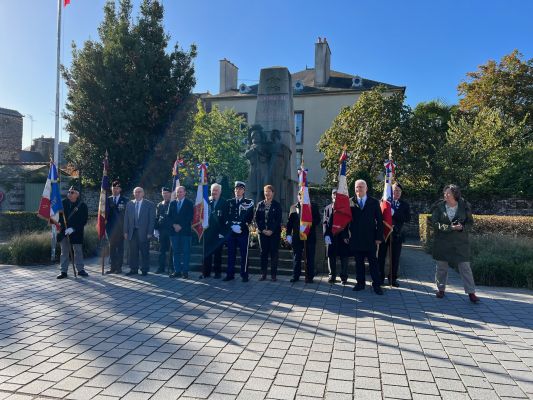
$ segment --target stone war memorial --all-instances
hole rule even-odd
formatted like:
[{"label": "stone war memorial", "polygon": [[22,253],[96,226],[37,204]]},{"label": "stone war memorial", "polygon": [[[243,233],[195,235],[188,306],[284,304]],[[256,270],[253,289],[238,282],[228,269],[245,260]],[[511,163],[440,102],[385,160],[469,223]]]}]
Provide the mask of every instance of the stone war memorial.
[{"label": "stone war memorial", "polygon": [[250,145],[246,155],[250,163],[250,169],[248,181],[248,195],[257,203],[263,199],[263,187],[265,182],[273,185],[276,191],[275,198],[282,204],[282,209],[287,210],[296,199],[297,183],[297,175],[295,161],[295,147],[293,93],[293,87],[290,73],[286,67],[263,68],[260,73],[255,124],[251,129]]}]

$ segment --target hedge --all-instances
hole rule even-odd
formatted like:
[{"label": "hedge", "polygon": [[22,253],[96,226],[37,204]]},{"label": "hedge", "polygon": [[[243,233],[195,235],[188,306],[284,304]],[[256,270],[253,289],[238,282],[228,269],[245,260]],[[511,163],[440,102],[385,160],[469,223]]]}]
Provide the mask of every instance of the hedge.
[{"label": "hedge", "polygon": [[[474,223],[471,233],[475,235],[494,233],[516,237],[522,237],[533,238],[533,216],[510,216],[488,215],[473,215]],[[425,244],[426,248],[430,247],[432,242],[432,230],[430,226],[430,214],[419,214],[419,224],[420,240]]]},{"label": "hedge", "polygon": [[0,213],[0,232],[1,236],[8,238],[12,235],[28,232],[33,232],[48,230],[48,223],[44,220],[38,217],[36,212],[17,212],[9,211]]},{"label": "hedge", "polygon": [[[46,231],[25,233],[16,235],[10,239],[7,243],[0,244],[0,263],[7,264],[23,265],[42,264],[49,264],[54,262],[50,260],[51,252],[51,235],[49,230]],[[84,243],[83,248],[85,257],[95,256],[97,252],[98,242],[95,224],[88,224],[84,231]],[[60,247],[58,242],[56,249],[56,256],[58,260],[60,252]]]}]

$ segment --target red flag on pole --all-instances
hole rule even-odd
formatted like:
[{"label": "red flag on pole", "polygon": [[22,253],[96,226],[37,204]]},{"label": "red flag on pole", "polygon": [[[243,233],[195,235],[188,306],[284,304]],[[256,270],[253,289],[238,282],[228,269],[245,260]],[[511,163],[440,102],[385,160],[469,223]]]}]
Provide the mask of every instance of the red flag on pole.
[{"label": "red flag on pole", "polygon": [[333,214],[332,233],[334,236],[343,231],[347,225],[351,222],[352,218],[349,195],[346,178],[346,165],[347,157],[346,148],[344,148],[340,158],[340,166],[338,182],[338,187],[335,200],[333,207]]},{"label": "red flag on pole", "polygon": [[64,7],[66,7],[69,3],[70,5],[70,0],[64,0]]},{"label": "red flag on pole", "polygon": [[108,175],[108,154],[106,150],[103,166],[103,175],[101,183],[101,188],[99,200],[99,206],[98,213],[96,229],[97,228],[98,239],[101,240],[105,235],[105,230],[108,214],[108,199],[110,188],[109,180]]},{"label": "red flag on pole", "polygon": [[204,231],[208,226],[208,182],[207,171],[208,163],[202,162],[198,167],[200,171],[200,179],[197,191],[197,195],[194,207],[194,211],[192,223],[192,228],[197,234],[200,241]]},{"label": "red flag on pole", "polygon": [[298,171],[299,177],[299,182],[301,198],[300,205],[300,240],[306,240],[311,230],[312,224],[312,216],[311,203],[309,194],[307,178],[307,174],[308,170],[304,168],[303,160],[301,166]]}]

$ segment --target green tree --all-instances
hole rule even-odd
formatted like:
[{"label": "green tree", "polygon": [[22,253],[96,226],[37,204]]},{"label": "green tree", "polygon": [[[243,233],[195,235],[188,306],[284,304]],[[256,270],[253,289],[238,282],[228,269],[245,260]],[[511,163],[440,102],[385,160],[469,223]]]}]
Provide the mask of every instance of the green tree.
[{"label": "green tree", "polygon": [[[212,182],[221,182],[224,176],[231,182],[235,180],[246,180],[248,172],[248,164],[244,154],[246,147],[247,131],[244,119],[231,109],[220,111],[215,105],[209,113],[204,108],[202,102],[197,100],[197,111],[194,117],[193,133],[188,142],[184,152],[187,160],[207,161],[209,163],[208,174]],[[195,163],[189,163],[188,174],[195,173],[191,168]]]},{"label": "green tree", "polygon": [[183,143],[189,135],[187,112],[191,105],[190,99],[191,91],[195,84],[193,61],[196,55],[196,48],[193,44],[188,51],[183,51],[176,43],[168,53],[170,37],[163,30],[163,7],[158,0],[142,0],[140,7],[140,14],[134,23],[132,16],[132,5],[130,0],[120,0],[118,11],[113,0],[108,0],[104,8],[104,19],[99,28],[99,41],[87,40],[80,50],[73,44],[73,60],[70,68],[63,68],[63,76],[68,87],[66,126],[71,135],[73,144],[67,154],[68,159],[83,170],[84,176],[89,181],[98,182],[101,174],[101,163],[104,152],[108,150],[112,177],[119,177],[126,186],[136,185],[153,186],[167,180],[179,143]]},{"label": "green tree", "polygon": [[522,54],[515,49],[513,52],[505,56],[498,62],[490,60],[485,64],[478,67],[477,71],[467,73],[467,79],[459,84],[458,89],[459,95],[463,96],[459,103],[461,109],[470,112],[475,112],[485,108],[496,109],[518,122],[526,118],[526,125],[529,130],[533,130],[533,58],[525,61]]},{"label": "green tree", "polygon": [[389,146],[392,146],[394,158],[402,158],[404,152],[400,150],[402,131],[409,116],[409,108],[403,105],[403,94],[396,93],[389,96],[384,94],[384,89],[380,87],[363,93],[353,106],[343,108],[330,127],[318,141],[317,149],[325,155],[320,165],[327,171],[326,182],[335,182],[338,172],[340,151],[346,144],[349,157],[347,168],[347,177],[348,183],[363,176],[370,176],[375,183],[383,171],[383,164],[388,155]]}]

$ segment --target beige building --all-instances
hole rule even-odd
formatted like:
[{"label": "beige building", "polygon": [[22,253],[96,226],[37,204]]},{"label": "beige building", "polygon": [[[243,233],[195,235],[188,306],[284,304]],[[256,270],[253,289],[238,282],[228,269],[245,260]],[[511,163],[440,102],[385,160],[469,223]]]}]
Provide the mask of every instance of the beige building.
[{"label": "beige building", "polygon": [[[400,92],[404,93],[405,87],[392,85],[367,79],[359,76],[335,71],[330,69],[331,59],[331,52],[327,40],[319,38],[315,45],[315,68],[310,68],[291,74],[294,93],[294,120],[296,143],[296,163],[299,167],[303,155],[306,167],[309,171],[310,182],[316,184],[322,183],[325,174],[320,165],[323,156],[317,149],[317,143],[324,132],[330,127],[332,122],[343,107],[352,106],[358,99],[362,92],[369,90],[379,85],[383,85],[386,89],[386,93]],[[207,94],[202,96],[208,111],[216,104],[221,110],[228,109],[233,109],[238,113],[243,115],[250,126],[255,122],[258,84],[249,86],[243,83],[238,86],[238,68],[228,60],[224,59],[220,61],[220,87],[219,94],[215,95]]]}]

